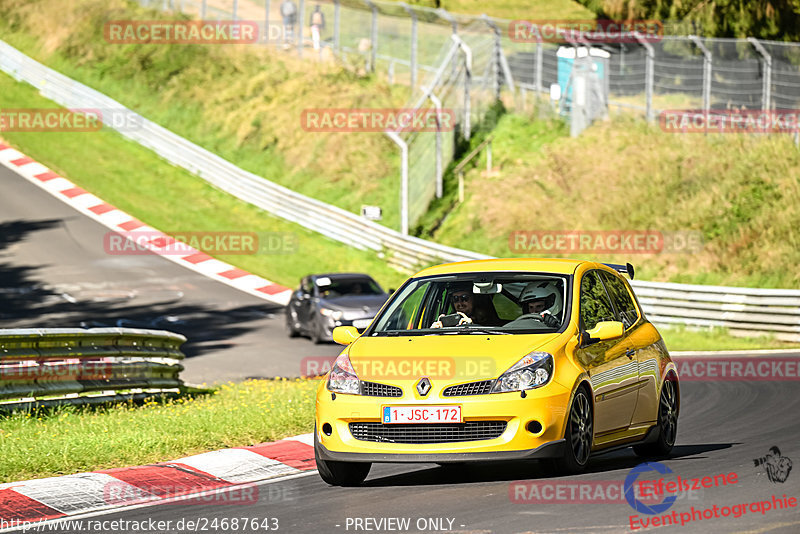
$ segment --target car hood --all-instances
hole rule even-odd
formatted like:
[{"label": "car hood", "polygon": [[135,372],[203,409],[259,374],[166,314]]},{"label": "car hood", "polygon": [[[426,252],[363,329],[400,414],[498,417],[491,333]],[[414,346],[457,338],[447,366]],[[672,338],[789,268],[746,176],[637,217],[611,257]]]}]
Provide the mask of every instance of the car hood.
[{"label": "car hood", "polygon": [[476,334],[393,337],[359,337],[349,348],[349,358],[361,380],[398,382],[408,380],[416,380],[423,376],[428,376],[432,379],[439,378],[452,382],[462,382],[495,378],[501,374],[527,354],[548,344],[563,334],[556,333],[541,334],[483,335]]},{"label": "car hood", "polygon": [[326,298],[320,301],[321,306],[348,311],[360,310],[364,312],[364,315],[374,316],[385,302],[389,295],[346,295],[332,298]]}]

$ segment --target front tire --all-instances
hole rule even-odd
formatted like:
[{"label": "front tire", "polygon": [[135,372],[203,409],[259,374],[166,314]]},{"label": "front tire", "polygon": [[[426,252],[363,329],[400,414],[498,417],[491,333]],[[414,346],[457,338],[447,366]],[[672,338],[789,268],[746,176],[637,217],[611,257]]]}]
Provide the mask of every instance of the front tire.
[{"label": "front tire", "polygon": [[[328,484],[334,486],[352,487],[360,485],[366,478],[371,468],[372,463],[360,463],[352,462],[330,461],[321,459],[315,445],[315,460],[320,477]],[[316,441],[316,429],[315,431],[315,443]]]},{"label": "front tire", "polygon": [[565,436],[566,443],[563,456],[554,460],[554,466],[559,473],[568,474],[576,474],[582,472],[588,463],[593,440],[593,413],[591,401],[584,387],[577,389],[570,411]]},{"label": "front tire", "polygon": [[664,457],[670,454],[676,440],[677,430],[678,404],[678,394],[677,387],[674,381],[668,378],[663,384],[659,400],[658,425],[658,436],[655,442],[639,445],[633,447],[634,452],[639,456],[646,457]]}]

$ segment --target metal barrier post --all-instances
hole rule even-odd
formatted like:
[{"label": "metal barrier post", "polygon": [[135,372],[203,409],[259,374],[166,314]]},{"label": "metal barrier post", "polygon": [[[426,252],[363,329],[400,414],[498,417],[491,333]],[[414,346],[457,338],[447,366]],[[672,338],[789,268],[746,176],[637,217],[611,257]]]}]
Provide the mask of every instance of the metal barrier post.
[{"label": "metal barrier post", "polygon": [[536,82],[536,98],[539,98],[540,94],[544,92],[543,82],[542,78],[543,74],[543,41],[537,42],[536,61],[536,76],[535,74]]},{"label": "metal barrier post", "polygon": [[704,56],[703,92],[703,103],[705,126],[707,133],[709,120],[712,68],[712,53],[705,46],[699,38],[694,35],[690,35],[689,38],[702,52]]},{"label": "metal barrier post", "polygon": [[412,26],[411,31],[410,69],[410,87],[413,93],[416,86],[417,80],[417,66],[418,44],[418,21],[416,12],[407,4],[401,1],[400,5],[404,8],[411,18],[411,22]]},{"label": "metal barrier post", "polygon": [[235,21],[237,20],[238,6],[238,0],[233,0],[232,20]]},{"label": "metal barrier post", "polygon": [[201,7],[201,19],[203,19],[204,20],[207,14],[207,0],[202,0]]},{"label": "metal barrier post", "polygon": [[489,26],[494,35],[494,40],[492,64],[492,78],[494,89],[495,99],[499,101],[501,92],[500,75],[500,33],[499,29],[489,18],[485,13],[481,17],[482,21]]},{"label": "metal barrier post", "polygon": [[440,100],[433,92],[430,88],[425,91],[427,96],[432,102],[436,109],[436,130],[435,134],[436,152],[435,164],[436,172],[436,198],[442,198],[443,194],[443,174],[442,139],[441,122],[442,104]]},{"label": "metal barrier post", "polygon": [[[450,22],[452,31],[452,35],[457,35],[457,28],[458,24],[455,18],[448,12],[444,8],[440,8],[436,10],[438,16]],[[451,75],[455,77],[457,70],[457,63],[453,62],[451,71]]]},{"label": "metal barrier post", "polygon": [[401,215],[401,234],[407,237],[409,224],[408,201],[408,145],[395,131],[386,131],[386,135],[396,143],[401,149],[401,189],[400,193]]},{"label": "metal barrier post", "polygon": [[762,106],[765,111],[771,109],[771,89],[772,57],[756,38],[751,37],[747,39],[749,43],[751,43],[764,60],[763,63],[764,69],[763,74],[762,97]]},{"label": "metal barrier post", "polygon": [[462,127],[463,136],[468,141],[471,136],[471,117],[470,92],[472,69],[472,52],[469,46],[456,34],[452,34],[451,37],[459,46],[460,50],[464,53],[465,61],[464,105],[464,119]]},{"label": "metal barrier post", "polygon": [[632,33],[636,39],[646,50],[646,65],[645,74],[646,78],[645,83],[646,109],[646,118],[649,123],[654,121],[653,105],[654,77],[654,49],[650,43],[646,41],[644,37],[638,32]]}]

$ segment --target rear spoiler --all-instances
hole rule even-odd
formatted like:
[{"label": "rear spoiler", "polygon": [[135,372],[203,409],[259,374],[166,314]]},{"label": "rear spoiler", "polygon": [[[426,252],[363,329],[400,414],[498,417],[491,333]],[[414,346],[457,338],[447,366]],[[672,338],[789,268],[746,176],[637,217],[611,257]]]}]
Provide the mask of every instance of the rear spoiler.
[{"label": "rear spoiler", "polygon": [[630,280],[634,280],[634,268],[629,262],[624,265],[618,264],[603,264],[609,267],[622,274],[627,274]]}]

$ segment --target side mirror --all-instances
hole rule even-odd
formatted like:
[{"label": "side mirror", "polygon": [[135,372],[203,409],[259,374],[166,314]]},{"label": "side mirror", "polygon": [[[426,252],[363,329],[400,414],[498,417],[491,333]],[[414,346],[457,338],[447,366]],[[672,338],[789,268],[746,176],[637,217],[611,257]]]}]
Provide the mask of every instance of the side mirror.
[{"label": "side mirror", "polygon": [[[589,343],[614,339],[622,337],[624,333],[624,326],[622,322],[614,321],[603,321],[598,323],[594,328],[585,332],[589,338]],[[582,336],[582,342],[584,339]]]},{"label": "side mirror", "polygon": [[391,288],[388,290],[388,294],[390,295],[393,294],[396,290],[397,289]]},{"label": "side mirror", "polygon": [[340,326],[333,329],[332,336],[333,340],[337,343],[345,346],[351,344],[359,336],[358,332],[356,328],[352,326]]}]

